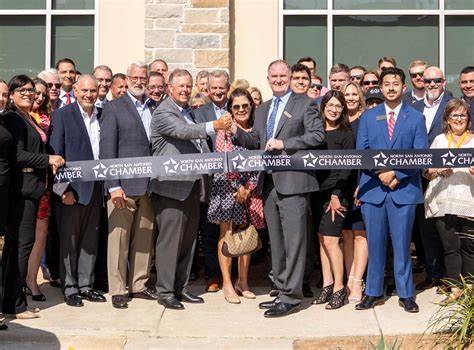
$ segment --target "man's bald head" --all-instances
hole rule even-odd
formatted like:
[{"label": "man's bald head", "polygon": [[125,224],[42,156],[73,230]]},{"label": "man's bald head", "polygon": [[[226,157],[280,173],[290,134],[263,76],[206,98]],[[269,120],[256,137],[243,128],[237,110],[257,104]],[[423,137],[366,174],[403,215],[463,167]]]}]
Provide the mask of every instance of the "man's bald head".
[{"label": "man's bald head", "polygon": [[443,92],[445,87],[446,82],[445,80],[443,71],[439,67],[431,66],[426,69],[423,74],[424,86],[427,100],[431,103],[439,98]]}]

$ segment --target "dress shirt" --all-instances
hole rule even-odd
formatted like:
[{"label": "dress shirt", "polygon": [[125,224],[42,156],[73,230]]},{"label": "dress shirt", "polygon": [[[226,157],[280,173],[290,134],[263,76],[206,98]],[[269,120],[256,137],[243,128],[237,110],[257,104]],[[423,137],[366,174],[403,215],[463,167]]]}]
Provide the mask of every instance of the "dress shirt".
[{"label": "dress shirt", "polygon": [[425,117],[425,123],[427,131],[429,132],[434,119],[439,107],[439,105],[444,95],[444,91],[431,105],[428,103],[426,95],[425,96],[424,101],[424,105],[425,105],[423,113]]},{"label": "dress shirt", "polygon": [[216,120],[218,119],[227,112],[227,101],[223,107],[219,107],[213,103],[212,103],[214,110],[216,118]]},{"label": "dress shirt", "polygon": [[97,118],[98,112],[97,107],[94,106],[93,112],[91,116],[88,115],[88,113],[84,111],[80,104],[78,104],[79,109],[85,125],[91,144],[94,160],[99,160],[99,153],[100,131],[100,127],[99,122]]},{"label": "dress shirt", "polygon": [[102,100],[101,101],[98,97],[95,103],[95,105],[97,108],[101,108],[103,109],[107,103],[108,102],[107,98],[105,98]]},{"label": "dress shirt", "polygon": [[145,99],[144,103],[143,103],[138,100],[132,95],[131,95],[129,91],[127,91],[127,93],[132,100],[132,102],[136,109],[140,117],[146,132],[149,141],[150,139],[150,130],[151,118],[152,118],[149,106],[151,100],[148,98]]},{"label": "dress shirt", "polygon": [[69,94],[70,96],[71,104],[75,102],[76,100],[72,89],[69,93],[68,93],[61,89],[60,91],[60,95],[59,97],[60,103],[58,107],[59,108],[66,106],[66,95]]},{"label": "dress shirt", "polygon": [[397,120],[397,119],[401,109],[402,103],[401,103],[394,109],[393,110],[384,103],[385,110],[386,112],[387,119],[387,123],[388,125],[390,113],[392,110],[394,113],[395,125]]},{"label": "dress shirt", "polygon": [[[290,90],[282,96],[278,97],[279,98],[280,98],[280,103],[279,103],[274,126],[272,135],[273,139],[275,137],[275,133],[277,129],[282,114],[291,95],[292,91]],[[275,100],[277,97],[273,95],[272,101],[267,118],[267,122],[269,117],[272,113]]]}]

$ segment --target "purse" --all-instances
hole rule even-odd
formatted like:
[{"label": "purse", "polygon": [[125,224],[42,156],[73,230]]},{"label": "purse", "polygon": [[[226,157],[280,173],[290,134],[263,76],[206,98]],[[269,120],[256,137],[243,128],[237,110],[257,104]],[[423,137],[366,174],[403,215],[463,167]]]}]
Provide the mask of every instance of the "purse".
[{"label": "purse", "polygon": [[247,209],[244,208],[247,218],[247,224],[241,225],[234,225],[231,223],[230,228],[225,234],[222,250],[223,255],[227,257],[237,257],[253,253],[257,251],[263,246],[255,227],[251,224]]}]

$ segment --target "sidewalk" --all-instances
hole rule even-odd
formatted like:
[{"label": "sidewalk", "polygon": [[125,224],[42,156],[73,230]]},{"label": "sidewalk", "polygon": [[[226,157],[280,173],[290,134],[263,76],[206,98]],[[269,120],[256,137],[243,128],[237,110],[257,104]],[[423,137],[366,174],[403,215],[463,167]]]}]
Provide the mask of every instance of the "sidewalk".
[{"label": "sidewalk", "polygon": [[[191,292],[202,295],[206,304],[185,304],[186,310],[182,311],[166,310],[156,302],[138,299],[132,300],[127,310],[117,310],[112,307],[109,294],[107,303],[92,303],[85,301],[83,308],[73,308],[65,305],[58,289],[45,284],[40,288],[49,300],[43,303],[30,303],[42,309],[41,318],[32,320],[7,320],[9,330],[0,332],[0,349],[209,349],[355,349],[367,349],[370,340],[377,343],[381,330],[384,335],[397,335],[399,340],[403,340],[402,349],[411,349],[417,346],[431,316],[438,307],[432,302],[439,302],[443,297],[435,294],[434,288],[417,295],[417,301],[420,306],[420,314],[408,314],[398,305],[398,297],[391,297],[384,305],[368,311],[355,311],[352,304],[337,310],[325,310],[323,305],[313,306],[310,299],[305,299],[301,312],[279,319],[265,319],[257,304],[268,299],[268,287],[258,287],[254,289],[257,295],[257,300],[242,299],[241,305],[232,305],[225,302],[221,291],[217,293],[204,293],[202,281],[189,287]],[[433,348],[425,344],[424,348]]]}]

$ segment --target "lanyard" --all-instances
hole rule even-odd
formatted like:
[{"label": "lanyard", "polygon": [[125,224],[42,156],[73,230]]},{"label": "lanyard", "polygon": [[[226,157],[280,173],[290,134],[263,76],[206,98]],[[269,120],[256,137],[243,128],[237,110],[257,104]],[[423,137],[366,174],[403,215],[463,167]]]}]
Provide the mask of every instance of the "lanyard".
[{"label": "lanyard", "polygon": [[[454,147],[454,148],[458,148],[460,147],[467,136],[468,132],[466,130],[461,137],[457,142]],[[448,134],[448,148],[451,148],[452,140],[452,134],[450,131]]]}]

